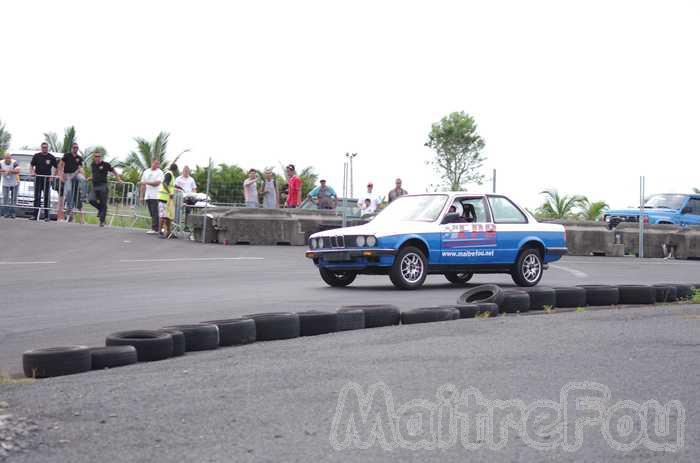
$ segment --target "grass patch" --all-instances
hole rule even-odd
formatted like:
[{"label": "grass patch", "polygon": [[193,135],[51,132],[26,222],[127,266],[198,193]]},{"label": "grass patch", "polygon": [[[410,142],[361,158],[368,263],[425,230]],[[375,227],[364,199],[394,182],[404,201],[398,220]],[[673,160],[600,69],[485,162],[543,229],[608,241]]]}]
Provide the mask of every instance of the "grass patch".
[{"label": "grass patch", "polygon": [[556,309],[551,305],[544,305],[543,308],[544,313],[547,314],[551,314],[556,312]]},{"label": "grass patch", "polygon": [[[148,210],[144,207],[137,207],[135,211],[134,208],[122,206],[113,206],[108,208],[106,221],[109,226],[125,228],[150,229],[151,221]],[[99,224],[99,220],[97,216],[97,210],[89,204],[85,204],[83,210],[84,220],[86,224],[91,224],[95,225]],[[79,214],[74,214],[74,221],[79,222]],[[140,216],[135,218],[134,214]]]},{"label": "grass patch", "polygon": [[700,304],[700,290],[696,289],[695,291],[694,289],[694,293],[689,302],[693,304]]},{"label": "grass patch", "polygon": [[582,313],[587,311],[587,308],[585,307],[577,307],[575,311],[577,313]]},{"label": "grass patch", "polygon": [[484,312],[480,312],[476,314],[475,318],[482,319],[486,319],[491,317],[491,313],[490,311],[486,311]]},{"label": "grass patch", "polygon": [[31,384],[37,381],[33,378],[14,378],[10,376],[0,373],[0,385],[26,384]]}]

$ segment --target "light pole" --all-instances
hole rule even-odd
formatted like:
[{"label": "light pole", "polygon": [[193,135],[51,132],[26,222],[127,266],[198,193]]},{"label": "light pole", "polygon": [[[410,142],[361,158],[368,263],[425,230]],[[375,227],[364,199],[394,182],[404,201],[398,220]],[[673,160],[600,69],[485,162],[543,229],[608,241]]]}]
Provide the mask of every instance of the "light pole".
[{"label": "light pole", "polygon": [[353,172],[353,161],[354,157],[356,157],[358,153],[352,153],[346,152],[345,155],[349,160],[349,175],[350,197],[354,197],[354,193]]}]

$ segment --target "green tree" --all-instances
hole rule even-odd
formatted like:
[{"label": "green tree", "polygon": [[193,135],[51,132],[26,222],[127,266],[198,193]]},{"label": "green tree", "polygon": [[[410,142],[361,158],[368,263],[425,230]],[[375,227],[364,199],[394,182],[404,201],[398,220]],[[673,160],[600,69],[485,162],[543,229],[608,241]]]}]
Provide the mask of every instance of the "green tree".
[{"label": "green tree", "polygon": [[541,194],[545,195],[545,201],[536,211],[538,217],[546,219],[562,219],[573,218],[576,216],[575,209],[579,207],[584,198],[576,195],[560,195],[557,190],[546,190],[541,192]]},{"label": "green tree", "polygon": [[301,197],[302,201],[311,190],[315,187],[319,177],[315,170],[312,166],[307,166],[300,171],[299,176],[302,182],[302,186]]},{"label": "green tree", "polygon": [[579,206],[581,209],[580,215],[582,219],[592,221],[596,221],[600,220],[604,213],[608,208],[608,204],[604,201],[590,201],[587,197],[582,197]]},{"label": "green tree", "polygon": [[58,135],[54,132],[50,132],[44,133],[44,140],[49,146],[49,151],[57,153],[65,154],[70,152],[70,149],[73,143],[77,142],[76,128],[73,126],[65,128],[63,140],[59,140]]},{"label": "green tree", "polygon": [[428,141],[424,144],[435,151],[435,158],[429,162],[440,176],[441,180],[453,191],[463,190],[466,184],[473,183],[482,184],[484,177],[480,170],[486,158],[481,152],[485,145],[483,138],[477,132],[477,125],[473,117],[463,112],[453,112],[447,116],[443,117],[439,123],[434,123],[428,136]]},{"label": "green tree", "polygon": [[5,151],[9,149],[11,138],[11,134],[7,131],[5,123],[0,120],[0,155],[4,154]]},{"label": "green tree", "polygon": [[129,168],[134,169],[140,173],[151,167],[151,162],[155,159],[159,159],[162,169],[166,169],[168,165],[167,152],[169,133],[161,131],[152,142],[140,137],[134,139],[137,145],[137,149],[130,152],[124,164]]},{"label": "green tree", "polygon": [[700,194],[700,189],[698,188],[693,188],[694,193],[699,194]]},{"label": "green tree", "polygon": [[[223,204],[234,204],[243,203],[243,182],[247,176],[247,172],[238,166],[223,163],[211,168],[211,180],[209,188],[209,195],[212,202]],[[207,167],[197,166],[191,175],[195,180],[198,192],[206,192],[208,169]]]}]

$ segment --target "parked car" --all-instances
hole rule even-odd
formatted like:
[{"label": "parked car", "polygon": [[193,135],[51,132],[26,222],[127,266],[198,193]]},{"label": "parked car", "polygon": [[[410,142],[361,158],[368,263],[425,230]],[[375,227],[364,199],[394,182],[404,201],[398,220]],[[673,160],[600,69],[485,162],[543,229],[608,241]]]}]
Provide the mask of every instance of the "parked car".
[{"label": "parked car", "polygon": [[[683,226],[696,225],[700,225],[700,194],[657,194],[648,198],[645,202],[643,220],[645,223],[656,224],[673,224]],[[607,211],[603,218],[608,224],[609,229],[615,228],[619,223],[628,222],[638,223],[640,216],[640,208],[628,208],[626,209],[618,209]]]},{"label": "parked car", "polygon": [[[16,150],[11,153],[12,157],[19,163],[20,169],[20,182],[17,197],[17,216],[30,217],[37,213],[33,208],[34,204],[34,179],[31,175],[30,164],[35,152],[30,150]],[[50,191],[50,218],[55,221],[59,197],[58,190],[59,184],[57,179],[52,184]],[[59,160],[63,155],[58,153],[51,153]]]},{"label": "parked car", "polygon": [[564,227],[560,225],[539,223],[533,216],[503,195],[450,192],[402,196],[389,205],[367,224],[319,232],[310,236],[309,249],[306,254],[319,269],[321,277],[329,286],[341,287],[351,284],[358,274],[388,275],[395,286],[402,289],[415,289],[420,287],[428,274],[442,274],[453,284],[464,285],[476,273],[509,273],[519,286],[534,286],[539,282],[548,263],[558,260],[567,252]]}]

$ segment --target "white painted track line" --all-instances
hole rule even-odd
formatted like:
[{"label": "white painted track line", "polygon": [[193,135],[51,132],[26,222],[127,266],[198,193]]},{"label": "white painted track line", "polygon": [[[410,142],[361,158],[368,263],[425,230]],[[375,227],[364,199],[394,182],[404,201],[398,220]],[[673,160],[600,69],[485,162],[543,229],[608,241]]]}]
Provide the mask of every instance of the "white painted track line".
[{"label": "white painted track line", "polygon": [[203,261],[219,261],[242,260],[265,260],[261,257],[217,257],[215,258],[167,258],[145,259],[125,259],[119,260],[119,262],[126,263],[139,263],[162,262],[180,262]]}]

